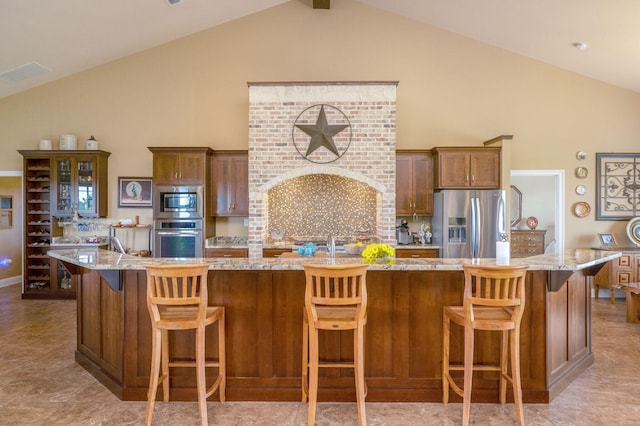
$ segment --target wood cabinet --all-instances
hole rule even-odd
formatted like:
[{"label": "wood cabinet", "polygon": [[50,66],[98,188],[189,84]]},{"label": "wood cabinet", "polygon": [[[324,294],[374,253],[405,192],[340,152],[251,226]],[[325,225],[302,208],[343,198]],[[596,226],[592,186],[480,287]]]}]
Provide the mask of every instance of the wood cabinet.
[{"label": "wood cabinet", "polygon": [[283,253],[292,251],[291,247],[287,248],[267,248],[263,249],[263,257],[265,258],[269,258],[278,257]]},{"label": "wood cabinet", "polygon": [[400,248],[396,248],[396,258],[439,258],[439,248],[422,248],[418,249],[410,248],[412,249],[406,248],[407,249]]},{"label": "wood cabinet", "polygon": [[434,171],[435,189],[456,189],[477,188],[496,189],[500,187],[500,148],[450,147],[437,147],[432,150],[434,158]]},{"label": "wood cabinet", "polygon": [[623,251],[621,257],[610,261],[595,275],[593,280],[594,288],[594,295],[596,299],[599,295],[599,287],[610,288],[610,300],[612,304],[615,300],[615,290],[618,285],[631,283],[640,282],[640,250],[630,250],[628,251]]},{"label": "wood cabinet", "polygon": [[205,248],[205,258],[248,258],[248,249],[234,248],[225,249],[217,248]]},{"label": "wood cabinet", "polygon": [[400,216],[417,214],[420,215],[431,215],[433,212],[433,162],[431,153],[428,151],[416,150],[401,150],[396,152],[396,215]]},{"label": "wood cabinet", "polygon": [[24,218],[24,239],[23,298],[75,298],[75,280],[61,264],[47,256],[53,234],[52,222],[54,217],[70,217],[77,209],[78,215],[88,217],[107,216],[108,212],[107,170],[109,153],[104,151],[31,151],[19,150],[23,156]]},{"label": "wood cabinet", "polygon": [[510,253],[511,257],[518,258],[531,256],[540,254],[544,254],[545,246],[545,238],[546,230],[511,230]]},{"label": "wood cabinet", "polygon": [[210,157],[213,153],[212,149],[208,147],[147,147],[153,154],[153,173],[154,185],[174,185],[197,186],[207,184],[210,168]]},{"label": "wood cabinet", "polygon": [[216,216],[248,216],[249,201],[248,186],[248,158],[247,151],[216,151],[213,160],[213,179],[212,186],[214,193],[211,201],[216,204],[212,208]]}]

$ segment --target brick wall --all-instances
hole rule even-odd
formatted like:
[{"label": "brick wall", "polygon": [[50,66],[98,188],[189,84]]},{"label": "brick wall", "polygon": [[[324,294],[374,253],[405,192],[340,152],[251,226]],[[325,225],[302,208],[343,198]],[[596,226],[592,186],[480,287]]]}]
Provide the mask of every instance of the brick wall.
[{"label": "brick wall", "polygon": [[[248,242],[250,257],[261,257],[263,243],[274,229],[270,229],[268,197],[269,190],[294,178],[307,175],[333,175],[345,177],[367,185],[376,191],[375,204],[375,236],[385,242],[395,242],[395,148],[396,82],[384,83],[313,83],[293,84],[279,83],[269,84],[263,83],[249,84],[249,224]],[[320,104],[324,104],[328,124],[351,124],[348,128],[334,136],[334,143],[342,155],[338,158],[323,146],[307,157],[313,162],[301,156],[307,152],[299,149],[310,139],[293,124],[315,124]],[[323,191],[322,185],[310,186],[304,191]],[[332,233],[331,224],[326,223],[326,235]],[[350,201],[336,198],[335,203]]]}]

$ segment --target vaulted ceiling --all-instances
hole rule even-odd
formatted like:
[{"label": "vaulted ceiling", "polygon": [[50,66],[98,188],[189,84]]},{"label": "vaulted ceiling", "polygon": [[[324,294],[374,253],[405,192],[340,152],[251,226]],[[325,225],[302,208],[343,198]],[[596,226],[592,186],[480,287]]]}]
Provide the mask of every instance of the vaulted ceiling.
[{"label": "vaulted ceiling", "polygon": [[[306,2],[311,8],[312,0],[119,0],[97,1],[73,0],[16,0],[0,1],[0,98],[16,93],[185,36],[290,1]],[[636,0],[481,0],[355,0],[368,5],[385,10],[599,80],[640,93],[640,2]],[[587,49],[576,48],[575,43],[586,43]],[[38,63],[49,70],[41,75]],[[344,0],[332,0],[334,5]],[[332,13],[325,10],[317,13]]]}]

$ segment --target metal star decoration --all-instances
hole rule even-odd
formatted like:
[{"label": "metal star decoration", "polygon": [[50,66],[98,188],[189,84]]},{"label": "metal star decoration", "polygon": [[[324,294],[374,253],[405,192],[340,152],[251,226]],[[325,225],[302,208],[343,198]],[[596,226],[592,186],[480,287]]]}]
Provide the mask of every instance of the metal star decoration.
[{"label": "metal star decoration", "polygon": [[324,109],[324,105],[322,105],[315,125],[294,125],[298,128],[311,137],[305,156],[307,157],[316,150],[321,147],[324,147],[337,156],[341,156],[340,155],[333,139],[334,136],[349,126],[348,124],[338,125],[329,125],[327,122],[326,115]]}]

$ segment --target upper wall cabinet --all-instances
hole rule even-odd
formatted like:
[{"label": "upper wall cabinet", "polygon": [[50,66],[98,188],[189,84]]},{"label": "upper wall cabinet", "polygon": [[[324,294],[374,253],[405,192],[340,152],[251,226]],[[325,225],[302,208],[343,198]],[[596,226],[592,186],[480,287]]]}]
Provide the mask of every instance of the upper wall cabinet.
[{"label": "upper wall cabinet", "polygon": [[428,151],[412,150],[400,150],[396,152],[396,215],[400,216],[417,214],[420,215],[431,215],[433,211],[433,162],[431,153]]},{"label": "upper wall cabinet", "polygon": [[247,151],[216,151],[213,160],[213,178],[212,187],[214,191],[212,202],[216,204],[212,208],[217,216],[248,216],[249,195],[248,194],[248,158]]},{"label": "upper wall cabinet", "polygon": [[210,162],[208,157],[213,154],[213,150],[208,147],[147,147],[153,154],[153,175],[154,185],[204,185],[207,183],[208,171]]},{"label": "upper wall cabinet", "polygon": [[435,189],[458,189],[479,188],[494,189],[500,187],[500,148],[450,147],[437,147],[432,150],[434,157],[434,171]]}]

